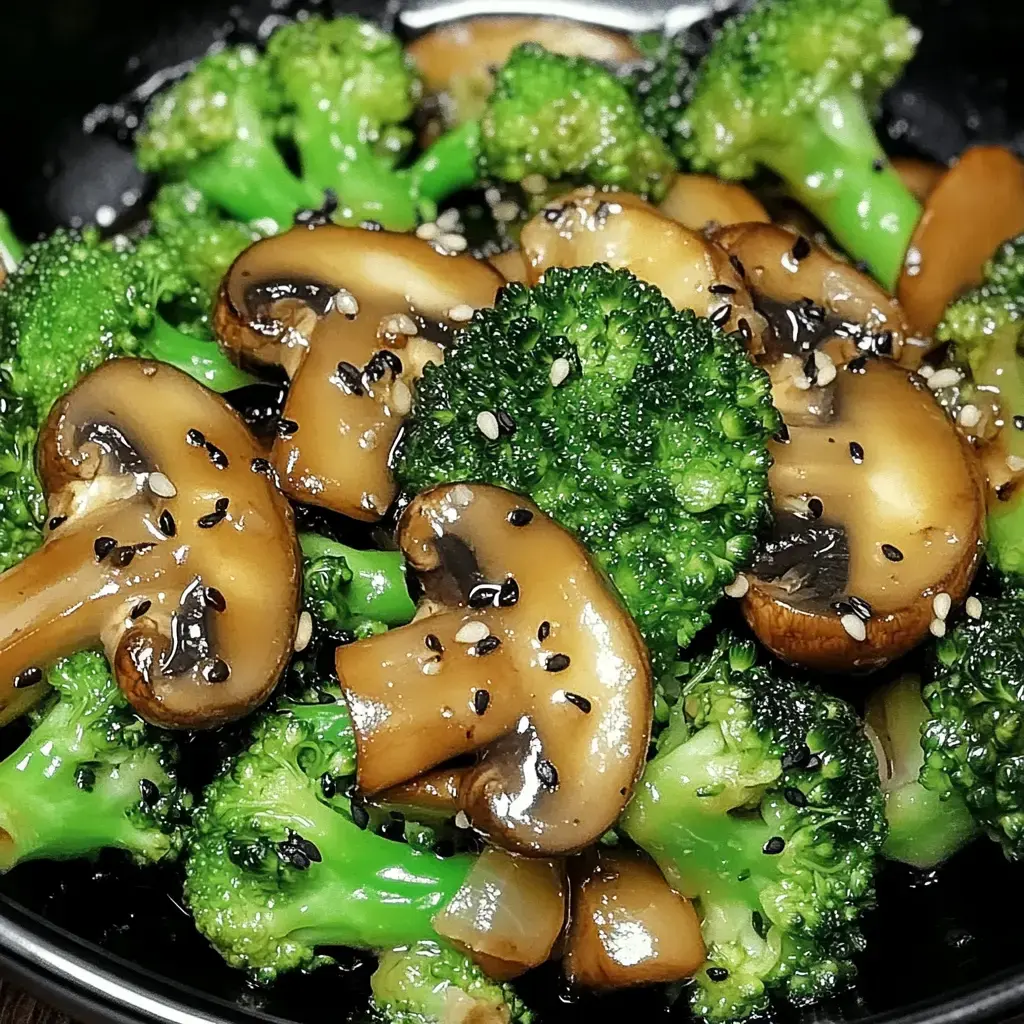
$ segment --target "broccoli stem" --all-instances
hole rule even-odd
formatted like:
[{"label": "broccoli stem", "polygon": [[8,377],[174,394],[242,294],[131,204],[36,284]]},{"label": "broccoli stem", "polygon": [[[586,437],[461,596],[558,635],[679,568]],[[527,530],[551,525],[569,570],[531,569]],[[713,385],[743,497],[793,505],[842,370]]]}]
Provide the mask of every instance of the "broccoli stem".
[{"label": "broccoli stem", "polygon": [[895,288],[914,229],[921,215],[920,205],[890,166],[876,136],[860,97],[853,91],[836,93],[821,103],[813,114],[792,125],[789,135],[792,144],[759,150],[761,161],[782,177],[799,200],[823,223],[848,253],[867,264],[875,276],[890,292]]},{"label": "broccoli stem", "polygon": [[393,627],[407,624],[415,613],[415,605],[408,591],[405,561],[401,553],[375,550],[358,550],[314,533],[300,534],[300,545],[304,558],[311,561],[325,557],[343,559],[353,574],[352,580],[347,584],[345,593],[349,610],[352,614]]},{"label": "broccoli stem", "polygon": [[472,121],[459,126],[441,137],[417,160],[409,172],[414,182],[414,192],[424,199],[437,203],[455,193],[473,186],[479,178],[478,164],[480,153],[480,127],[478,122]]},{"label": "broccoli stem", "polygon": [[22,243],[15,234],[5,213],[0,210],[0,280],[2,280],[3,272],[12,272],[24,256],[25,249]]},{"label": "broccoli stem", "polygon": [[157,314],[152,329],[142,338],[145,355],[177,367],[210,389],[220,393],[227,392],[256,382],[256,378],[234,365],[223,352],[215,341],[201,339],[181,332],[162,317]]}]

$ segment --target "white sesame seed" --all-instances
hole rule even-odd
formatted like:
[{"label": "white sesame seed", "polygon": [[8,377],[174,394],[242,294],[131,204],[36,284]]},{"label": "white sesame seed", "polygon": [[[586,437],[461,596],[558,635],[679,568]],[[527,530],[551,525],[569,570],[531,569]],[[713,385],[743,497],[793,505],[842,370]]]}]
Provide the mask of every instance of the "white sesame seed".
[{"label": "white sesame seed", "polygon": [[176,496],[177,490],[172,481],[163,473],[158,471],[149,473],[148,482],[149,489],[157,496],[167,498],[172,498]]},{"label": "white sesame seed", "polygon": [[456,232],[449,232],[441,235],[437,240],[437,245],[451,253],[457,253],[465,251],[468,247],[467,239],[463,235]]},{"label": "white sesame seed", "polygon": [[511,200],[505,200],[495,204],[490,208],[495,221],[506,223],[514,221],[519,216],[520,208],[518,204]]},{"label": "white sesame seed", "polygon": [[933,619],[930,624],[929,629],[930,633],[937,638],[941,638],[945,636],[947,627],[945,622],[940,619]]},{"label": "white sesame seed", "polygon": [[928,364],[923,364],[917,371],[918,375],[927,380],[935,373],[934,367]]},{"label": "white sesame seed", "polygon": [[457,323],[462,323],[470,321],[474,314],[474,308],[468,304],[464,303],[452,307],[448,312],[448,319]]},{"label": "white sesame seed", "polygon": [[855,614],[851,613],[846,613],[840,617],[841,624],[850,637],[859,642],[866,640],[866,626],[863,620]]},{"label": "white sesame seed", "polygon": [[454,232],[459,228],[460,222],[460,213],[458,209],[453,207],[440,214],[436,219],[436,225],[441,232]]},{"label": "white sesame seed", "polygon": [[981,618],[983,609],[982,602],[975,596],[970,596],[965,603],[965,611],[968,617],[976,620]]},{"label": "white sesame seed", "polygon": [[355,296],[350,292],[345,289],[341,289],[334,295],[334,305],[337,310],[343,314],[349,316],[356,316],[359,312],[359,303]]},{"label": "white sesame seed", "polygon": [[957,370],[950,368],[946,368],[936,371],[928,377],[928,387],[934,391],[953,386],[957,384],[962,380],[962,375]]},{"label": "white sesame seed", "polygon": [[951,609],[952,602],[951,597],[947,592],[939,592],[933,599],[932,605],[935,618],[945,621]]},{"label": "white sesame seed", "polygon": [[749,591],[749,580],[744,574],[739,573],[732,582],[723,588],[725,594],[729,597],[738,599],[743,597]]},{"label": "white sesame seed", "polygon": [[1024,469],[1024,458],[1016,455],[1009,455],[1005,460],[1008,469],[1012,472],[1019,472]]},{"label": "white sesame seed", "polygon": [[960,410],[958,418],[961,426],[969,429],[977,426],[981,418],[981,412],[979,408],[972,404],[966,404]]},{"label": "white sesame seed", "polygon": [[464,810],[460,810],[456,815],[454,820],[457,828],[462,829],[469,829],[471,826],[471,822],[468,816]]},{"label": "white sesame seed", "polygon": [[308,645],[311,639],[313,630],[313,622],[311,614],[307,611],[303,611],[299,617],[293,647],[296,653],[303,651]]},{"label": "white sesame seed", "polygon": [[537,173],[533,173],[523,178],[520,183],[523,190],[528,193],[536,195],[541,194],[547,190],[549,184],[547,179],[544,175]]},{"label": "white sesame seed", "polygon": [[484,197],[488,205],[492,207],[502,201],[502,192],[497,188],[492,186],[485,190]]},{"label": "white sesame seed", "polygon": [[421,667],[422,673],[429,676],[433,676],[439,674],[441,670],[441,664],[439,659],[435,658],[431,658],[423,663]]},{"label": "white sesame seed", "polygon": [[571,365],[567,359],[563,357],[558,357],[551,364],[549,377],[552,385],[557,387],[566,380],[571,371]]},{"label": "white sesame seed", "polygon": [[422,240],[429,241],[436,239],[440,232],[438,225],[434,222],[425,222],[417,227],[416,232],[416,236]]},{"label": "white sesame seed", "polygon": [[391,410],[396,414],[400,416],[405,416],[410,412],[412,404],[412,393],[409,387],[400,378],[393,382],[390,392],[388,404]]},{"label": "white sesame seed", "polygon": [[476,643],[486,638],[490,632],[489,628],[484,622],[477,620],[471,620],[463,625],[456,634],[455,639],[457,642],[468,645]]},{"label": "white sesame seed", "polygon": [[450,492],[449,496],[452,502],[457,506],[463,508],[468,507],[473,501],[473,493],[471,489],[464,484],[460,483],[455,485]]},{"label": "white sesame seed", "polygon": [[814,353],[814,360],[817,371],[816,378],[816,383],[818,387],[824,387],[836,379],[837,373],[836,367],[830,356],[824,351],[816,350]]},{"label": "white sesame seed", "polygon": [[476,423],[477,427],[484,436],[491,440],[497,440],[500,434],[500,428],[496,416],[491,411],[481,411],[476,418]]},{"label": "white sesame seed", "polygon": [[792,380],[793,385],[799,390],[809,390],[813,384],[812,380],[801,372],[794,374]]}]

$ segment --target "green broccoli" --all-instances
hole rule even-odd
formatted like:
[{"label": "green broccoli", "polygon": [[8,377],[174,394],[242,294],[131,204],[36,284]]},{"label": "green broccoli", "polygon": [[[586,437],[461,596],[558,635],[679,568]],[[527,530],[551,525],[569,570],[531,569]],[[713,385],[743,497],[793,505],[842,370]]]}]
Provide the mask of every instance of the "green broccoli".
[{"label": "green broccoli", "polygon": [[675,172],[675,159],[660,138],[647,130],[627,85],[600,64],[582,57],[569,57],[550,53],[537,44],[523,44],[516,48],[498,73],[494,89],[481,122],[481,164],[483,176],[517,183],[530,174],[539,174],[552,181],[617,187],[659,200],[663,196]]},{"label": "green broccoli", "polygon": [[358,550],[313,533],[299,535],[304,560],[303,575],[304,607],[319,621],[333,629],[363,637],[408,623],[416,612],[408,590],[405,561],[401,553],[372,550]]},{"label": "green broccoli", "polygon": [[140,863],[155,863],[175,858],[180,851],[191,799],[175,779],[178,746],[169,734],[144,723],[133,711],[114,682],[104,656],[93,652],[81,652],[55,663],[46,678],[56,691],[33,715],[33,732],[0,765],[0,873],[33,859],[68,859],[89,856],[109,847],[125,851]]},{"label": "green broccoli", "polygon": [[530,1024],[535,1018],[509,985],[494,982],[468,957],[448,946],[432,941],[422,942],[381,953],[377,969],[370,979],[374,1008],[374,1018],[385,1024],[453,1024],[459,1022],[478,1024]]},{"label": "green broccoli", "polygon": [[[952,303],[936,331],[936,340],[950,343],[943,369],[952,369],[960,376],[955,384],[937,391],[939,398],[958,419],[964,407],[970,405],[984,413],[976,432],[987,443],[997,444],[1001,455],[1022,458],[1024,453],[1024,409],[1024,361],[1020,350],[1024,333],[1024,235],[1002,244],[985,268],[983,283]],[[1024,573],[1024,488],[1011,486],[999,492],[999,501],[990,503],[987,534],[988,560],[1003,572]]]},{"label": "green broccoli", "polygon": [[903,17],[894,16],[887,0],[760,0],[725,25],[697,72],[689,104],[682,110],[668,103],[662,109],[663,126],[682,162],[728,179],[749,178],[763,165],[781,176],[797,198],[816,215],[854,258],[865,261],[881,283],[892,289],[901,270],[909,240],[920,215],[920,206],[887,162],[868,115],[884,89],[893,84],[914,51],[920,33]]},{"label": "green broccoli", "polygon": [[[676,311],[657,289],[625,272],[598,265],[588,268],[550,269],[539,286],[508,285],[493,309],[479,310],[443,364],[426,368],[394,467],[399,482],[414,493],[446,480],[488,481],[531,496],[542,509],[575,533],[610,576],[648,643],[659,674],[709,619],[709,610],[753,553],[756,530],[767,518],[769,458],[765,444],[781,422],[772,406],[768,378],[746,358],[742,342],[689,311]],[[480,417],[494,419],[500,436],[493,439],[477,425]]]},{"label": "green broccoli", "polygon": [[922,699],[920,680],[914,676],[904,676],[874,692],[869,699],[866,711],[867,722],[874,730],[886,758],[884,786],[889,833],[883,851],[884,857],[924,869],[938,866],[976,837],[978,831],[967,805],[941,769],[931,768],[922,776],[925,760],[921,734],[929,723],[929,710]]},{"label": "green broccoli", "polygon": [[679,696],[637,790],[619,825],[627,835],[653,856],[673,886],[698,903],[709,960],[697,976],[691,1003],[696,1014],[711,1022],[734,1021],[765,1012],[775,994],[796,1005],[807,1005],[847,986],[856,972],[850,958],[864,946],[857,919],[872,904],[875,861],[887,833],[876,757],[856,715],[843,701],[757,666],[754,644],[723,634],[711,654],[679,667]]},{"label": "green broccoli", "polygon": [[215,390],[229,390],[251,380],[226,358],[215,343],[186,335],[167,322],[158,311],[159,304],[189,290],[189,284],[174,265],[173,254],[152,242],[137,250],[123,239],[103,243],[95,231],[76,232],[62,229],[30,247],[21,263],[4,284],[0,306],[0,351],[3,355],[2,371],[14,393],[30,400],[40,417],[45,417],[54,401],[84,374],[108,358],[119,355],[145,356],[170,362]]},{"label": "green broccoli", "polygon": [[311,969],[331,959],[318,948],[339,946],[382,950],[436,938],[431,919],[456,893],[468,873],[472,858],[460,856],[443,859],[367,831],[367,808],[349,797],[355,774],[355,743],[347,708],[336,686],[322,685],[299,698],[285,696],[276,709],[264,715],[255,725],[252,743],[206,791],[194,817],[194,828],[186,865],[185,895],[200,931],[229,962],[265,982],[291,969]]},{"label": "green broccoli", "polygon": [[0,210],[0,284],[3,281],[5,274],[12,272],[23,257],[24,253],[24,246],[15,234],[5,213]]},{"label": "green broccoli", "polygon": [[0,387],[0,572],[5,571],[36,549],[42,543],[42,528],[46,511],[45,501],[35,468],[35,450],[38,431],[38,418],[31,404]]}]

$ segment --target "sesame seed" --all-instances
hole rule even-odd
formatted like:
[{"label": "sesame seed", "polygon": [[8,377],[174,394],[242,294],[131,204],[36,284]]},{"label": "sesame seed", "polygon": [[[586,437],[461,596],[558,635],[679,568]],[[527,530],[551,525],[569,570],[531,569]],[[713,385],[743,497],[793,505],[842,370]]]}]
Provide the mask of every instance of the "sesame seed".
[{"label": "sesame seed", "polygon": [[313,629],[313,620],[309,611],[304,610],[300,615],[298,621],[293,646],[293,648],[296,653],[303,651],[309,644],[312,637]]},{"label": "sesame seed", "polygon": [[958,384],[962,380],[962,376],[957,370],[950,368],[946,368],[934,372],[928,378],[928,388],[935,391]]},{"label": "sesame seed", "polygon": [[494,652],[501,646],[501,639],[493,634],[489,634],[469,649],[468,653],[472,656],[482,657]]},{"label": "sesame seed", "polygon": [[744,574],[739,573],[732,582],[723,588],[725,594],[730,597],[738,599],[744,597],[749,589],[749,580]]},{"label": "sesame seed", "polygon": [[347,395],[361,396],[364,392],[359,369],[350,362],[342,360],[337,364],[335,375],[336,381]]},{"label": "sesame seed", "polygon": [[369,822],[369,813],[363,805],[353,802],[350,807],[351,819],[354,825],[361,830],[365,830],[368,826]]},{"label": "sesame seed", "polygon": [[904,556],[901,550],[895,546],[884,542],[880,547],[885,558],[892,562],[896,563],[902,561]]},{"label": "sesame seed", "polygon": [[944,621],[946,620],[951,609],[952,603],[951,596],[945,592],[940,592],[934,596],[932,604],[934,614],[937,619]]},{"label": "sesame seed", "polygon": [[467,507],[473,502],[473,493],[471,489],[464,484],[460,483],[455,485],[449,493],[450,499],[459,507]]},{"label": "sesame seed", "polygon": [[357,298],[352,293],[345,289],[339,289],[335,294],[333,300],[334,308],[343,314],[349,317],[354,317],[358,315],[360,307]]},{"label": "sesame seed", "polygon": [[149,806],[153,806],[160,800],[160,792],[158,787],[153,781],[144,778],[139,781],[140,796],[144,805]]},{"label": "sesame seed", "polygon": [[548,789],[556,789],[559,783],[559,779],[557,769],[553,763],[544,759],[540,759],[536,765],[536,771],[538,778],[543,786]]},{"label": "sesame seed", "polygon": [[717,283],[709,287],[710,292],[717,295],[733,295],[736,293],[736,289],[728,284],[721,283]]},{"label": "sesame seed", "polygon": [[496,416],[491,411],[481,411],[476,418],[476,425],[482,434],[490,440],[497,440],[500,435],[500,428]]},{"label": "sesame seed", "polygon": [[863,642],[866,638],[866,627],[864,622],[856,613],[849,612],[840,617],[841,625],[850,637],[859,642]]},{"label": "sesame seed", "polygon": [[292,419],[282,418],[278,421],[277,428],[277,432],[280,437],[285,438],[292,436],[298,431],[299,427],[298,423]]},{"label": "sesame seed", "polygon": [[819,519],[823,514],[824,509],[822,500],[817,497],[813,497],[808,500],[808,511],[813,519]]},{"label": "sesame seed", "polygon": [[261,474],[267,474],[271,468],[269,461],[264,458],[256,457],[251,460],[250,468],[254,473]]},{"label": "sesame seed", "polygon": [[544,193],[548,187],[548,180],[544,175],[537,173],[533,173],[526,176],[521,180],[520,184],[523,190],[530,194],[536,195]]},{"label": "sesame seed", "polygon": [[418,332],[418,327],[414,320],[406,313],[393,313],[381,319],[378,333],[394,336],[416,336]]},{"label": "sesame seed", "polygon": [[510,436],[514,434],[516,430],[516,425],[515,421],[507,411],[499,408],[495,413],[495,417],[502,433]]},{"label": "sesame seed", "polygon": [[176,496],[177,490],[172,481],[163,473],[158,471],[149,473],[148,482],[149,489],[155,494],[161,497],[168,498],[172,498]]},{"label": "sesame seed", "polygon": [[725,968],[717,966],[712,966],[707,968],[706,973],[710,981],[717,982],[721,982],[727,980],[731,973]]},{"label": "sesame seed", "polygon": [[337,783],[334,777],[325,772],[320,778],[320,785],[323,796],[327,799],[332,799],[337,793]]},{"label": "sesame seed", "polygon": [[795,787],[787,787],[783,789],[783,794],[786,801],[793,806],[800,808],[806,807],[809,804],[807,798],[803,791]]},{"label": "sesame seed", "polygon": [[785,840],[781,837],[776,836],[769,839],[763,846],[763,852],[768,855],[777,855],[782,853],[785,848]]},{"label": "sesame seed", "polygon": [[216,587],[208,586],[205,591],[206,600],[215,610],[222,613],[226,610],[227,604],[223,594]]},{"label": "sesame seed", "polygon": [[569,667],[571,663],[570,657],[563,653],[556,653],[549,656],[544,666],[546,671],[551,672],[559,672],[563,671]]},{"label": "sesame seed", "polygon": [[872,165],[873,172],[880,173],[885,169],[886,163],[884,158],[878,157],[873,160]]},{"label": "sesame seed", "polygon": [[832,359],[826,352],[820,351],[814,351],[814,362],[817,370],[816,377],[816,382],[818,387],[823,387],[830,383],[836,378],[837,372],[836,367]]},{"label": "sesame seed", "polygon": [[969,429],[977,426],[981,418],[981,412],[979,408],[972,404],[966,404],[960,410],[958,418],[960,425]]},{"label": "sesame seed", "polygon": [[856,374],[866,374],[867,356],[858,356],[847,363],[845,368],[849,372]]},{"label": "sesame seed", "polygon": [[464,251],[468,248],[468,241],[462,234],[452,231],[440,235],[437,241],[437,246],[442,249],[450,253],[460,253]]},{"label": "sesame seed", "polygon": [[509,576],[501,585],[497,598],[496,603],[498,607],[511,607],[517,604],[520,598],[520,589],[517,580],[513,577]]},{"label": "sesame seed", "polygon": [[215,445],[208,441],[205,446],[210,461],[217,469],[226,469],[229,465],[229,460],[225,453]]},{"label": "sesame seed", "polygon": [[480,583],[471,587],[467,599],[469,606],[473,608],[496,607],[501,591],[501,585],[492,583]]},{"label": "sesame seed", "polygon": [[545,620],[539,625],[537,635],[539,641],[544,642],[549,637],[551,629],[551,623]]},{"label": "sesame seed", "polygon": [[141,602],[130,611],[130,618],[134,620],[146,614],[151,607],[151,601],[147,599]]},{"label": "sesame seed", "polygon": [[584,714],[589,714],[592,709],[591,701],[585,697],[576,693],[567,690],[564,694],[565,700],[576,707]]},{"label": "sesame seed", "polygon": [[745,268],[739,257],[732,253],[729,257],[729,262],[740,277],[745,277]]},{"label": "sesame seed", "polygon": [[864,620],[869,620],[872,616],[872,609],[870,604],[866,600],[855,595],[848,596],[848,602],[854,613]]},{"label": "sesame seed", "polygon": [[452,307],[448,312],[448,319],[457,323],[463,323],[472,320],[475,311],[471,305],[464,303]]},{"label": "sesame seed", "polygon": [[205,435],[199,430],[192,428],[187,431],[186,436],[187,443],[195,447],[203,447],[206,442]]},{"label": "sesame seed", "polygon": [[454,231],[459,227],[460,221],[460,212],[457,208],[453,207],[442,212],[436,219],[436,223],[439,229],[443,231]]},{"label": "sesame seed", "polygon": [[1013,424],[1016,429],[1020,430],[1024,430],[1024,415],[1015,415],[1013,418]]},{"label": "sesame seed", "polygon": [[219,510],[201,516],[197,521],[197,526],[201,529],[209,529],[219,524],[225,518],[225,513]]},{"label": "sesame seed", "polygon": [[439,236],[440,230],[435,222],[425,222],[417,227],[415,235],[422,240],[431,241]]},{"label": "sesame seed", "polygon": [[229,506],[229,499],[226,497],[219,497],[215,503],[215,510],[220,513],[226,513]]},{"label": "sesame seed", "polygon": [[421,667],[422,673],[429,676],[433,676],[439,674],[442,668],[439,655],[426,660]]},{"label": "sesame seed", "polygon": [[931,621],[929,628],[931,634],[937,638],[941,638],[945,636],[947,628],[946,623],[940,619],[936,618]]},{"label": "sesame seed", "polygon": [[454,821],[457,828],[462,829],[469,829],[471,826],[471,822],[468,816],[464,810],[459,810],[455,816]]},{"label": "sesame seed", "polygon": [[174,537],[176,533],[176,525],[173,516],[169,510],[165,509],[161,513],[158,521],[161,532],[168,537]]},{"label": "sesame seed", "polygon": [[721,327],[728,321],[732,314],[732,306],[727,303],[721,305],[709,315],[709,319],[716,327]]},{"label": "sesame seed", "polygon": [[474,710],[476,714],[482,716],[486,712],[490,702],[490,694],[488,690],[484,689],[479,689],[475,691],[473,699]]},{"label": "sesame seed", "polygon": [[467,644],[475,644],[487,637],[490,631],[486,624],[478,620],[472,620],[462,625],[456,634],[455,639],[458,643]]},{"label": "sesame seed", "polygon": [[745,318],[740,318],[737,323],[738,328],[745,341],[749,343],[753,337],[753,332],[748,320]]},{"label": "sesame seed", "polygon": [[792,247],[791,252],[793,259],[799,261],[804,259],[811,254],[811,247],[810,243],[805,237],[801,235]]},{"label": "sesame seed", "polygon": [[919,376],[927,380],[933,376],[935,372],[935,368],[926,363],[921,365],[917,371]]},{"label": "sesame seed", "polygon": [[563,357],[558,357],[552,363],[550,368],[549,377],[551,384],[556,388],[567,379],[571,372],[571,365],[567,359]]},{"label": "sesame seed", "polygon": [[67,516],[62,515],[60,516],[55,516],[50,519],[48,525],[50,530],[54,530],[61,526],[65,522],[67,521]]},{"label": "sesame seed", "polygon": [[226,662],[217,657],[212,663],[204,672],[204,677],[208,682],[215,683],[221,683],[227,680],[230,674],[230,669]]},{"label": "sesame seed", "polygon": [[102,561],[117,546],[117,542],[114,538],[106,536],[98,537],[94,544],[94,551],[97,561]]},{"label": "sesame seed", "polygon": [[853,462],[858,465],[862,464],[864,461],[864,450],[861,444],[855,441],[851,441],[849,444],[850,455]]},{"label": "sesame seed", "polygon": [[780,426],[779,430],[773,435],[774,439],[779,443],[788,443],[790,440],[790,433],[787,425],[784,421]]},{"label": "sesame seed", "polygon": [[439,654],[443,654],[444,650],[444,647],[440,639],[434,634],[430,633],[425,636],[424,643],[427,649]]},{"label": "sesame seed", "polygon": [[390,389],[389,404],[392,411],[399,416],[405,416],[411,411],[413,397],[411,390],[403,380],[397,378]]},{"label": "sesame seed", "polygon": [[875,339],[874,350],[876,354],[886,356],[891,354],[893,346],[893,332],[890,330],[886,330]]},{"label": "sesame seed", "polygon": [[32,666],[25,669],[14,677],[13,683],[14,689],[24,689],[36,685],[42,681],[43,677],[43,671],[38,667]]},{"label": "sesame seed", "polygon": [[129,545],[117,547],[110,553],[110,561],[112,565],[122,568],[127,567],[132,561],[136,553],[134,547]]},{"label": "sesame seed", "polygon": [[523,527],[531,523],[534,517],[534,513],[530,510],[525,508],[515,508],[508,513],[507,520],[509,524],[515,527]]},{"label": "sesame seed", "polygon": [[1011,455],[1006,458],[1007,468],[1012,472],[1019,472],[1024,469],[1024,457],[1015,455]]},{"label": "sesame seed", "polygon": [[520,208],[518,204],[511,200],[504,200],[491,205],[491,213],[495,220],[502,223],[508,223],[516,220],[520,213]]},{"label": "sesame seed", "polygon": [[981,618],[983,609],[982,602],[975,596],[970,596],[965,603],[965,611],[968,617],[977,620]]}]

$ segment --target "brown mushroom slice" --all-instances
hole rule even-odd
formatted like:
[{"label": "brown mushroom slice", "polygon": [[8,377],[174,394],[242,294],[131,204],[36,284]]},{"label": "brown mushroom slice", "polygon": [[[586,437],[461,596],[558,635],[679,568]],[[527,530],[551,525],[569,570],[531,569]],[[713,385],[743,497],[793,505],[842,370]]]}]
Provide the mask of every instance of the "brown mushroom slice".
[{"label": "brown mushroom slice", "polygon": [[518,45],[529,42],[539,43],[552,52],[573,56],[583,56],[606,63],[621,63],[637,59],[640,55],[627,36],[576,21],[553,18],[525,17],[476,17],[442,26],[413,41],[407,50],[420,71],[427,91],[439,96],[444,121],[450,126],[479,117],[492,90],[494,70],[504,64],[512,50]]},{"label": "brown mushroom slice", "polygon": [[377,802],[400,810],[407,809],[411,812],[418,811],[434,815],[453,815],[457,812],[459,788],[468,772],[467,768],[442,768],[427,773],[417,778],[390,788],[377,795]]},{"label": "brown mushroom slice", "polygon": [[565,866],[562,861],[517,856],[490,846],[478,858],[458,892],[432,922],[437,932],[476,961],[490,977],[500,981],[510,980],[545,962],[550,958],[564,927],[566,916]]},{"label": "brown mushroom slice", "polygon": [[528,269],[525,264],[522,253],[518,248],[488,256],[488,262],[500,272],[507,283],[517,282],[527,284],[529,283]]},{"label": "brown mushroom slice", "polygon": [[356,519],[372,521],[384,515],[396,491],[387,461],[411,404],[413,389],[426,364],[444,359],[439,341],[480,307],[490,305],[504,281],[491,266],[468,255],[445,255],[415,236],[326,225],[303,227],[258,242],[241,254],[227,274],[214,318],[222,344],[239,364],[280,365],[292,380],[272,458],[284,492],[293,499],[326,507]]},{"label": "brown mushroom slice", "polygon": [[743,318],[755,332],[760,321],[743,281],[718,246],[666,216],[636,195],[622,192],[604,192],[587,185],[552,202],[523,227],[520,242],[530,283],[535,285],[549,267],[573,267],[604,263],[615,269],[626,268],[638,278],[658,287],[678,309],[693,309],[698,315],[709,316],[729,307],[721,326],[734,331]]},{"label": "brown mushroom slice", "polygon": [[900,305],[869,277],[848,264],[835,259],[800,234],[773,224],[743,224],[724,228],[714,234],[715,240],[744,271],[747,285],[753,294],[758,309],[772,322],[778,341],[791,332],[789,321],[796,306],[818,311],[818,326],[821,337],[831,337],[838,332],[849,335],[849,341],[841,347],[841,355],[851,358],[859,354],[858,341],[863,345],[877,339],[870,347],[877,353],[898,358],[908,330]]},{"label": "brown mushroom slice", "polygon": [[926,201],[948,169],[939,163],[908,157],[896,157],[891,160],[892,167],[908,190],[922,203]]},{"label": "brown mushroom slice", "polygon": [[0,577],[0,712],[8,718],[46,665],[67,654],[103,642],[117,681],[138,712],[149,721],[174,728],[207,728],[242,717],[268,697],[291,653],[296,627],[301,564],[290,505],[278,491],[242,418],[221,398],[176,369],[161,363],[130,359],[110,361],[91,373],[55,405],[39,439],[40,476],[48,501],[50,528],[42,548]]},{"label": "brown mushroom slice", "polygon": [[584,859],[585,867],[573,883],[571,899],[571,924],[562,966],[572,984],[588,988],[607,989],[684,980],[697,972],[707,958],[699,918],[691,902],[671,888],[658,867],[646,857],[630,852],[598,849]]},{"label": "brown mushroom slice", "polygon": [[600,836],[618,817],[642,768],[649,736],[651,684],[647,653],[632,622],[578,542],[526,499],[496,487],[459,484],[425,491],[407,507],[399,526],[399,543],[428,593],[444,609],[394,631],[338,648],[336,665],[352,714],[357,743],[358,785],[367,794],[388,789],[458,755],[480,752],[479,760],[459,786],[459,804],[477,829],[508,849],[536,855],[557,855],[581,849]]},{"label": "brown mushroom slice", "polygon": [[1009,150],[995,146],[981,146],[969,149],[932,190],[911,240],[896,291],[912,329],[921,336],[930,336],[941,319],[947,305],[963,291],[981,281],[984,266],[1000,243],[1024,231],[1024,163]]},{"label": "brown mushroom slice", "polygon": [[981,478],[974,454],[920,380],[888,360],[861,359],[840,370],[836,379],[833,416],[815,426],[788,426],[787,435],[770,443],[774,463],[769,476],[776,512],[776,533],[759,554],[750,576],[742,611],[762,642],[782,658],[819,671],[875,669],[910,650],[933,630],[941,632],[950,607],[963,599],[980,560],[985,507]]},{"label": "brown mushroom slice", "polygon": [[698,231],[747,222],[770,222],[771,218],[759,200],[743,186],[707,175],[693,174],[680,174],[674,180],[659,209],[662,214],[692,231]]}]

